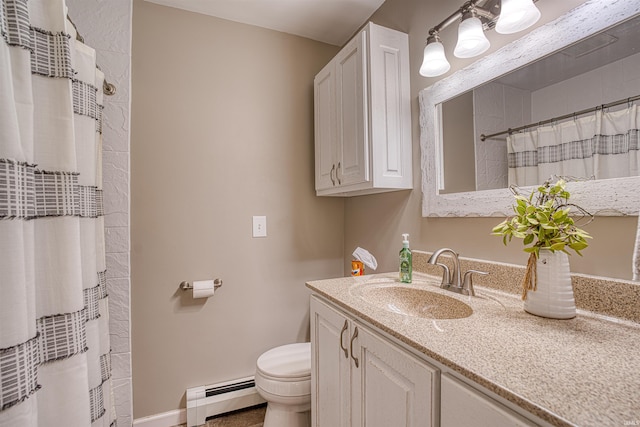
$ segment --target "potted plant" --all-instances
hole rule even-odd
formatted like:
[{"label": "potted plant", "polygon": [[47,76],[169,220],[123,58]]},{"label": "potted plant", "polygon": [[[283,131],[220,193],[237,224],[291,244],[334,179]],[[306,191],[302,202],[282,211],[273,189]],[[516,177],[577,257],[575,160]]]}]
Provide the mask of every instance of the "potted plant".
[{"label": "potted plant", "polygon": [[513,208],[515,215],[506,219],[492,229],[492,234],[502,236],[505,246],[514,237],[523,239],[524,251],[530,254],[524,276],[522,298],[525,302],[525,310],[533,314],[554,318],[575,318],[575,303],[571,282],[568,258],[569,249],[582,256],[581,251],[588,247],[588,241],[591,237],[587,232],[577,226],[571,215],[572,208],[576,209],[581,217],[592,221],[593,216],[582,208],[569,202],[570,194],[566,189],[566,180],[558,179],[553,183],[550,179],[526,196],[517,187],[511,186],[516,202]]}]

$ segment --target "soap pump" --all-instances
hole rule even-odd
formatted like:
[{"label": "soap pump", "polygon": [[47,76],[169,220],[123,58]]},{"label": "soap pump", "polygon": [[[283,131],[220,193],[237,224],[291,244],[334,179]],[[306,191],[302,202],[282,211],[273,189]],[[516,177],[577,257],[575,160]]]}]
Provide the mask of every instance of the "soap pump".
[{"label": "soap pump", "polygon": [[404,283],[412,283],[412,255],[411,251],[409,247],[409,239],[408,241],[409,234],[405,233],[402,234],[403,238],[403,248],[400,250],[399,255],[400,266],[399,271],[400,281]]}]

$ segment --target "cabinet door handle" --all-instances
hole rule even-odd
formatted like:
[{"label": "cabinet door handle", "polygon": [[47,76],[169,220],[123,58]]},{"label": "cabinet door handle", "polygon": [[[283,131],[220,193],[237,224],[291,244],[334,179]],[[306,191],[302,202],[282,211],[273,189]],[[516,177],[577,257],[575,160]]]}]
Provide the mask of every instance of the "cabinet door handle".
[{"label": "cabinet door handle", "polygon": [[359,360],[358,358],[354,356],[353,347],[353,343],[355,339],[358,335],[358,329],[356,325],[355,330],[350,342],[350,347],[351,357],[354,361],[355,367],[358,368],[359,366]]},{"label": "cabinet door handle", "polygon": [[340,347],[344,352],[345,358],[348,358],[348,350],[347,348],[343,346],[343,336],[345,331],[347,331],[348,327],[348,322],[345,318],[345,322],[340,334]]},{"label": "cabinet door handle", "polygon": [[341,168],[341,162],[339,162],[337,167],[336,170],[336,177],[339,185],[341,185],[341,180],[338,174],[338,172]]},{"label": "cabinet door handle", "polygon": [[330,178],[332,182],[332,185],[335,186],[335,181],[333,176],[335,169],[335,163],[334,165],[333,163],[332,168],[330,172]]}]

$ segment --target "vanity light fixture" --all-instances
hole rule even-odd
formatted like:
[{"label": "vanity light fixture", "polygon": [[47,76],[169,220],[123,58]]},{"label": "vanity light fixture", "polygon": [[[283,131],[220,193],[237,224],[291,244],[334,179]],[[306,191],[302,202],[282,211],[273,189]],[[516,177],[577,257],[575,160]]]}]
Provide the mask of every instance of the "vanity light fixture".
[{"label": "vanity light fixture", "polygon": [[496,32],[502,34],[510,34],[518,32],[528,28],[539,20],[541,14],[537,7],[534,5],[533,0],[502,0],[501,11],[500,16],[495,27]]},{"label": "vanity light fixture", "polygon": [[483,53],[490,47],[490,42],[485,36],[482,22],[478,17],[475,8],[470,8],[463,16],[458,28],[458,40],[454,50],[454,55],[459,58],[471,58]]},{"label": "vanity light fixture", "polygon": [[535,24],[540,17],[540,12],[534,4],[534,0],[468,0],[459,9],[439,24],[429,30],[429,36],[424,51],[423,61],[419,71],[421,75],[427,77],[434,77],[442,75],[450,69],[439,34],[444,29],[459,20],[458,35],[458,40],[454,50],[454,56],[461,58],[471,58],[483,53],[491,46],[483,31],[495,28],[498,33],[509,34],[521,31]]},{"label": "vanity light fixture", "polygon": [[433,77],[441,75],[447,72],[450,68],[450,64],[447,59],[444,52],[444,47],[437,33],[435,32],[429,36],[424,51],[424,58],[420,70],[420,74],[426,77]]}]

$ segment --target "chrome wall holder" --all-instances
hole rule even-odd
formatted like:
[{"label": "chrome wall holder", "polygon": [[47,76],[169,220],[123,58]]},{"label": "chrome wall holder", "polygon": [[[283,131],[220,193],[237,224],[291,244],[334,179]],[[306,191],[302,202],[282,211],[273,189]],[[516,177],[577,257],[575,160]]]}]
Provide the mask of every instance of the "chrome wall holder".
[{"label": "chrome wall holder", "polygon": [[[179,288],[184,291],[193,290],[193,286],[190,282],[186,281],[184,281],[180,283]],[[214,278],[214,289],[218,289],[222,286],[223,282],[221,279],[216,278],[215,280]]]}]

